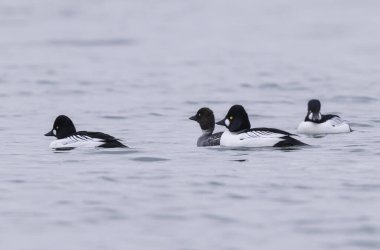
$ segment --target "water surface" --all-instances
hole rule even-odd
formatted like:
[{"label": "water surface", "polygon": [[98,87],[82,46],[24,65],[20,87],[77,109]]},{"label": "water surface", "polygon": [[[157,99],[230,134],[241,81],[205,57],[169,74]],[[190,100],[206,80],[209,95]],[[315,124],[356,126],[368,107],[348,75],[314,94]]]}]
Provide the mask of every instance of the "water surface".
[{"label": "water surface", "polygon": [[[207,249],[235,250],[252,249],[376,249],[380,248],[379,113],[380,4],[376,1],[311,0],[233,1],[148,1],[97,0],[91,1],[3,0],[0,4],[0,131],[4,142],[0,144],[0,248],[9,250],[160,249],[192,250]],[[298,150],[257,149],[253,150],[225,150],[195,147],[201,129],[189,119],[201,106],[207,106],[213,109],[217,119],[221,119],[231,105],[239,103],[246,107],[253,125],[274,127],[293,132],[305,115],[307,101],[311,98],[320,98],[323,111],[337,113],[352,123],[354,133],[316,138],[301,136],[302,140],[314,146]],[[123,139],[132,150],[79,150],[55,152],[48,148],[51,138],[43,137],[59,113],[71,116],[78,130],[102,131]]]}]

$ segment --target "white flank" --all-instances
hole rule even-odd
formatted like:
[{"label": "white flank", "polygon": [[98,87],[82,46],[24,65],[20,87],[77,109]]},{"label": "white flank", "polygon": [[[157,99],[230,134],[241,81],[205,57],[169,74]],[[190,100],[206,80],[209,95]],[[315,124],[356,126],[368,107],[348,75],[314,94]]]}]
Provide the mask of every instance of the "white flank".
[{"label": "white flank", "polygon": [[347,133],[351,132],[350,126],[345,121],[338,117],[335,117],[323,123],[317,124],[319,123],[308,122],[310,121],[300,123],[297,129],[298,134],[299,133],[306,134],[332,134],[343,133]]},{"label": "white flank", "polygon": [[272,147],[283,139],[280,138],[286,135],[265,131],[254,131],[245,133],[237,134],[232,133],[229,131],[225,131],[222,135],[220,142],[220,146],[231,147]]},{"label": "white flank", "polygon": [[53,141],[50,145],[50,148],[56,149],[75,148],[94,148],[103,144],[105,142],[101,139],[88,137],[89,136],[84,136],[74,135],[76,136],[71,136],[66,138]]}]

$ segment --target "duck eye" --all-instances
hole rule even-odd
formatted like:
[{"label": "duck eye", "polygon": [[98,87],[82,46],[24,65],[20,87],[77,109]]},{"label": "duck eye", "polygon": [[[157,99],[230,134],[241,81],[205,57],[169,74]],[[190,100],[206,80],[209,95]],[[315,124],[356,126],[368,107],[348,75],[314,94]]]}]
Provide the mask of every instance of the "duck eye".
[{"label": "duck eye", "polygon": [[57,126],[56,129],[57,131],[59,128],[59,126]]},{"label": "duck eye", "polygon": [[229,120],[233,120],[233,118],[235,117],[231,116],[230,115]]}]

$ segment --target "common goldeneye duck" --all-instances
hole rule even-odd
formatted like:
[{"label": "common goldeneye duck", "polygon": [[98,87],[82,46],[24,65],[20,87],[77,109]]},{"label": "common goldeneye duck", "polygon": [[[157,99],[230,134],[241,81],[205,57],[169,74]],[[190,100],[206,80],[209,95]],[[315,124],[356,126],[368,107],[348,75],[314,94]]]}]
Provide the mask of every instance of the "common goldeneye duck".
[{"label": "common goldeneye duck", "polygon": [[223,132],[219,132],[214,134],[213,133],[215,126],[215,120],[214,115],[212,110],[206,107],[202,107],[204,108],[199,109],[197,113],[193,116],[188,119],[198,122],[202,130],[202,136],[199,137],[197,141],[197,145],[198,147],[209,146],[219,146],[220,144],[220,139]]},{"label": "common goldeneye duck", "polygon": [[308,111],[304,121],[300,123],[297,129],[298,133],[309,134],[324,134],[345,133],[352,132],[352,130],[348,124],[337,115],[328,114],[323,116],[320,112],[321,108],[321,104],[319,100],[313,99],[308,102]]},{"label": "common goldeneye duck", "polygon": [[278,147],[301,146],[307,145],[300,141],[293,138],[293,134],[278,129],[270,128],[252,128],[247,114],[243,106],[239,105],[233,105],[230,109],[224,119],[216,123],[216,124],[224,126],[229,129],[223,133],[221,137],[220,144],[221,146],[232,147]]},{"label": "common goldeneye duck", "polygon": [[50,144],[50,148],[57,149],[71,149],[81,147],[92,148],[96,147],[109,148],[113,148],[128,147],[123,144],[117,139],[107,134],[99,132],[93,132],[81,131],[77,132],[75,127],[71,119],[64,115],[59,115],[56,119],[54,123],[53,128],[50,132],[46,133],[45,136],[55,136],[57,139]]}]

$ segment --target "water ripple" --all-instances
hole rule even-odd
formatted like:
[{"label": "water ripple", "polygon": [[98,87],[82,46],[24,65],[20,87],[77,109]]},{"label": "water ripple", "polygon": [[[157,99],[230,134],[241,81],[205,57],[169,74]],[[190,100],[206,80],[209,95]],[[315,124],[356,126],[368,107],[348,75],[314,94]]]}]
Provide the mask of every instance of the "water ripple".
[{"label": "water ripple", "polygon": [[367,249],[376,249],[376,250],[380,249],[380,241],[378,240],[349,240],[348,243],[349,246],[354,246]]},{"label": "water ripple", "polygon": [[113,39],[90,39],[84,40],[86,39],[78,40],[74,39],[68,40],[70,39],[63,40],[65,39],[59,40],[52,40],[48,42],[49,45],[56,46],[80,47],[90,47],[117,46],[130,46],[135,44],[136,42],[135,40],[129,39],[120,38],[117,38]]},{"label": "water ripple", "polygon": [[237,220],[230,217],[216,214],[206,213],[208,214],[203,214],[203,216],[204,218],[219,222],[230,224],[232,223],[236,223],[237,221]]},{"label": "water ripple", "polygon": [[157,157],[138,157],[131,159],[135,161],[148,162],[156,162],[165,161],[169,161],[170,159],[163,158]]},{"label": "water ripple", "polygon": [[371,103],[379,100],[376,98],[368,96],[347,96],[339,95],[331,98],[332,103],[333,102],[335,101],[339,102],[358,103],[362,103],[360,104],[367,103]]},{"label": "water ripple", "polygon": [[101,118],[115,120],[124,120],[128,118],[129,117],[117,115],[104,115],[99,117]]}]

